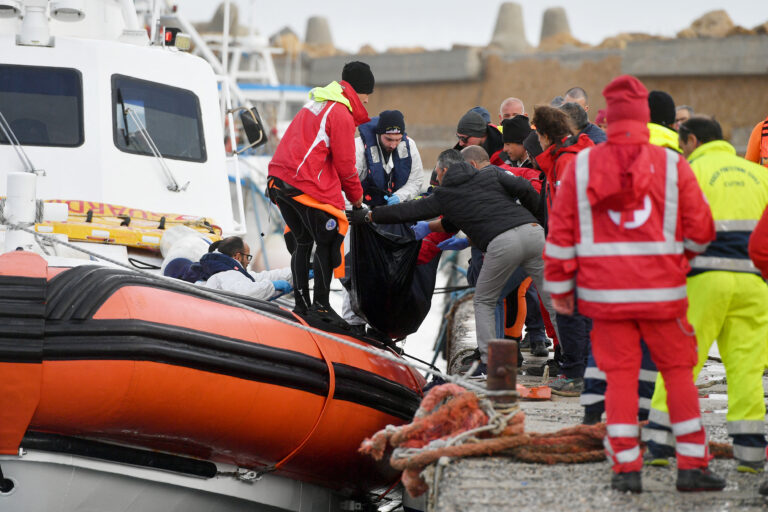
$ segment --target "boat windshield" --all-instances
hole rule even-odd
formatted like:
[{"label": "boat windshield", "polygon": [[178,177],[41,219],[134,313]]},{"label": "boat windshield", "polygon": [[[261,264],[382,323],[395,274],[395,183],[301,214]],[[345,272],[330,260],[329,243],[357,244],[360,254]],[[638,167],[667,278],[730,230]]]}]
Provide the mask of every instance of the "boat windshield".
[{"label": "boat windshield", "polygon": [[146,138],[142,133],[144,128],[164,158],[202,162],[206,160],[206,150],[204,142],[199,101],[193,92],[183,89],[120,75],[112,75],[113,121],[113,132],[115,145],[122,151],[149,156],[154,155]]},{"label": "boat windshield", "polygon": [[[71,147],[80,146],[84,141],[83,120],[82,78],[80,72],[74,69],[62,68],[10,65],[2,64],[0,68],[0,110],[5,116],[11,128],[22,145]],[[4,134],[0,131],[0,144],[10,144]]]}]

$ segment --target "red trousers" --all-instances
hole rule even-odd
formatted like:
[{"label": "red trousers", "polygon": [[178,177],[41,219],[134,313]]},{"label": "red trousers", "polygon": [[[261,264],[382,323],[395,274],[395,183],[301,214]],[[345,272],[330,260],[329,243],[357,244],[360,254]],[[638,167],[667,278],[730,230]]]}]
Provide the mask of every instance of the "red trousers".
[{"label": "red trousers", "polygon": [[600,370],[606,373],[607,387],[605,398],[607,422],[606,450],[613,463],[613,470],[618,473],[641,470],[642,462],[638,441],[638,379],[642,356],[640,345],[641,337],[645,340],[653,360],[664,379],[668,395],[668,404],[671,426],[676,439],[678,469],[707,468],[709,457],[706,435],[700,420],[698,393],[693,382],[692,370],[697,361],[697,346],[693,329],[684,317],[673,320],[621,320],[617,321],[593,319],[593,327],[591,335],[593,354]]}]

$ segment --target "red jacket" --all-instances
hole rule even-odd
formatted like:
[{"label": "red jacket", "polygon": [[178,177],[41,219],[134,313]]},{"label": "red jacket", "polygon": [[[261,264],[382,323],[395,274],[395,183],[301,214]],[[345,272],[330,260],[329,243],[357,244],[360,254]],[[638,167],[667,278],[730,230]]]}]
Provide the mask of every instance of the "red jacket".
[{"label": "red jacket", "polygon": [[544,170],[547,180],[547,196],[548,207],[551,209],[554,203],[557,190],[564,174],[565,169],[575,160],[576,154],[584,149],[595,145],[586,134],[581,134],[577,137],[566,137],[558,144],[553,144],[535,159],[543,172]]},{"label": "red jacket", "polygon": [[757,225],[750,236],[749,247],[749,255],[756,267],[761,271],[763,278],[768,280],[768,208],[765,209]]},{"label": "red jacket", "polygon": [[565,172],[549,220],[549,230],[545,251],[545,288],[556,297],[563,297],[577,290],[579,312],[589,317],[603,319],[672,319],[684,315],[687,309],[686,280],[690,258],[706,249],[709,242],[716,238],[710,209],[686,160],[674,152],[648,143],[648,130],[644,123],[632,120],[621,120],[609,125],[609,141],[580,153]]},{"label": "red jacket", "polygon": [[354,202],[362,196],[362,188],[355,165],[355,128],[369,120],[367,112],[354,90],[346,81],[340,83],[334,82],[325,87],[313,89],[310,93],[311,101],[300,110],[287,129],[269,165],[268,175],[276,177],[319,201],[344,210],[343,190],[349,202]]}]

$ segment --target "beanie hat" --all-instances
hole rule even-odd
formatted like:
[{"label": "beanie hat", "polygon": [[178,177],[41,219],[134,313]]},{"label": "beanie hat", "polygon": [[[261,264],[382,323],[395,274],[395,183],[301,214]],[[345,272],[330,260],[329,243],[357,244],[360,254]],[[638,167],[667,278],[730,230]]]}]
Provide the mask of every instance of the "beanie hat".
[{"label": "beanie hat", "polygon": [[672,97],[667,93],[663,91],[654,90],[649,93],[648,100],[650,111],[650,119],[652,123],[668,126],[672,126],[675,122],[676,112],[674,101]]},{"label": "beanie hat", "polygon": [[376,130],[376,134],[403,134],[405,131],[404,115],[398,110],[387,110],[380,113]]},{"label": "beanie hat", "polygon": [[503,143],[511,143],[522,144],[526,137],[530,134],[531,130],[530,124],[528,118],[522,115],[517,115],[511,118],[505,119],[502,122],[503,134]]},{"label": "beanie hat", "polygon": [[374,76],[368,64],[358,61],[346,63],[342,71],[342,80],[348,82],[358,94],[371,94],[374,89],[375,81]]},{"label": "beanie hat", "polygon": [[606,110],[604,109],[599,109],[597,115],[595,119],[595,125],[599,125],[606,122],[607,117],[606,116]]},{"label": "beanie hat", "polygon": [[610,124],[622,120],[633,120],[648,123],[650,118],[648,102],[648,92],[644,85],[636,78],[630,75],[621,75],[610,82],[603,91],[603,95],[606,100],[606,114]]},{"label": "beanie hat", "polygon": [[488,110],[481,106],[477,106],[469,110],[469,112],[475,112],[481,115],[486,123],[487,124],[491,123],[491,118],[490,114]]},{"label": "beanie hat", "polygon": [[486,135],[487,124],[481,115],[473,111],[468,111],[460,120],[457,127],[457,133],[472,137],[482,137]]},{"label": "beanie hat", "polygon": [[536,131],[532,130],[524,140],[522,144],[532,159],[536,159],[543,151]]}]

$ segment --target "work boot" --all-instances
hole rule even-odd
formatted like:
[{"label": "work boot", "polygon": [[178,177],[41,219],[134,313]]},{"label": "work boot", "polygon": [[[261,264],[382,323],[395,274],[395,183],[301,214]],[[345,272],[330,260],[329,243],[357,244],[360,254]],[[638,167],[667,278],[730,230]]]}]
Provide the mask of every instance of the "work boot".
[{"label": "work boot", "polygon": [[765,461],[749,461],[737,460],[737,466],[736,468],[737,472],[758,474],[764,472],[764,467]]},{"label": "work boot", "polygon": [[587,425],[594,425],[601,422],[603,410],[592,410],[588,408],[585,408],[584,418],[583,419],[582,424]]},{"label": "work boot", "polygon": [[531,355],[537,357],[549,357],[549,352],[545,345],[544,340],[531,340],[530,345]]},{"label": "work boot", "polygon": [[631,471],[633,472],[614,473],[611,479],[611,488],[620,492],[642,493],[641,471]]},{"label": "work boot", "polygon": [[726,486],[726,482],[724,478],[712,472],[707,468],[702,469],[687,469],[689,470],[678,469],[678,473],[676,485],[677,490],[683,492],[720,491]]}]

